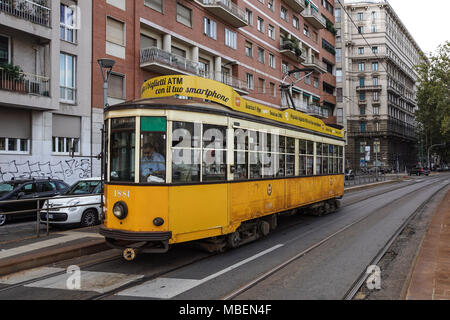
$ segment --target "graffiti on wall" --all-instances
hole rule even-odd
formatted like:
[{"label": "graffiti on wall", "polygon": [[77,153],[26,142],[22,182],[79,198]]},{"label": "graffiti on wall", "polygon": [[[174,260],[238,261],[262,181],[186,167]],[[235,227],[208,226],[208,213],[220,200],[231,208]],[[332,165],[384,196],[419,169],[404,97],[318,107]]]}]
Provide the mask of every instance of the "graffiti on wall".
[{"label": "graffiti on wall", "polygon": [[52,163],[51,161],[44,162],[38,161],[27,161],[21,162],[14,160],[7,162],[0,162],[0,182],[14,179],[27,178],[48,178],[48,177],[65,181],[69,183],[73,183],[79,179],[91,177],[91,159],[70,159],[68,160],[64,160]]}]

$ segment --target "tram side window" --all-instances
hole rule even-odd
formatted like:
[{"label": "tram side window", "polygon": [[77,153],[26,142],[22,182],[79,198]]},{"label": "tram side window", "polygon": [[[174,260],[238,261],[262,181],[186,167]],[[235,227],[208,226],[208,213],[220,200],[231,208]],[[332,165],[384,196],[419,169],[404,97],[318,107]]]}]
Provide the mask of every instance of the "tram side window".
[{"label": "tram side window", "polygon": [[338,148],[338,173],[343,174],[344,172],[343,164],[344,162],[344,157],[343,148],[344,147],[340,146]]},{"label": "tram side window", "polygon": [[262,136],[259,132],[253,131],[249,131],[249,148],[250,154],[249,152],[250,172],[250,179],[259,179],[263,177],[262,170]]},{"label": "tram side window", "polygon": [[295,175],[295,138],[287,137],[286,140],[286,176],[287,176],[291,177]]},{"label": "tram side window", "polygon": [[135,182],[135,133],[136,135],[135,120],[134,116],[129,118],[119,118],[111,119],[110,158],[110,181]]},{"label": "tram side window", "polygon": [[314,150],[314,143],[311,141],[303,140],[299,140],[299,175],[302,176],[309,176],[313,175],[313,170]]},{"label": "tram side window", "polygon": [[163,183],[166,181],[166,119],[162,117],[141,117],[141,135],[140,160],[141,158],[140,167],[140,182]]},{"label": "tram side window", "polygon": [[234,180],[245,180],[249,178],[248,171],[248,158],[249,138],[248,131],[244,129],[239,128],[234,130],[234,165],[235,169],[234,174]]},{"label": "tram side window", "polygon": [[201,123],[177,122],[172,122],[172,183],[200,182],[201,150]]},{"label": "tram side window", "polygon": [[202,170],[202,181],[219,181],[226,180],[227,166],[226,164],[227,156],[226,150],[227,146],[227,127],[207,124],[203,124],[203,135]]},{"label": "tram side window", "polygon": [[316,175],[321,175],[323,171],[322,170],[322,143],[316,143]]}]

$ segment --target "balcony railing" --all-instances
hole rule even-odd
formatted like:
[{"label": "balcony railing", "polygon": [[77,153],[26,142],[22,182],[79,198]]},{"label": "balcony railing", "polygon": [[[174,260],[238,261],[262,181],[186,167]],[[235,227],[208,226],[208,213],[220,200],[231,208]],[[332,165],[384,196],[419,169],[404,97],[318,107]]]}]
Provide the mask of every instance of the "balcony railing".
[{"label": "balcony railing", "polygon": [[328,118],[328,110],[316,105],[308,105],[307,108],[306,113],[310,115],[322,118]]},{"label": "balcony railing", "polygon": [[163,50],[156,47],[149,47],[141,50],[141,55],[140,60],[141,66],[147,64],[153,64],[151,63],[161,64],[169,68],[166,73],[171,73],[170,69],[175,69],[181,71],[180,73],[186,74],[185,73],[197,75],[199,74],[199,63],[189,60],[185,58]]},{"label": "balcony railing", "polygon": [[247,23],[245,11],[239,7],[233,2],[230,0],[199,0],[202,5],[208,10],[224,19],[235,27],[240,27],[247,26]]},{"label": "balcony railing", "polygon": [[326,22],[325,18],[320,15],[318,11],[315,10],[310,7],[309,7],[303,11],[302,14],[305,19],[317,29],[322,29],[326,28]]},{"label": "balcony railing", "polygon": [[12,75],[8,73],[2,68],[0,68],[0,90],[7,90],[19,93],[28,94],[32,94],[42,96],[49,96],[50,84],[50,78],[27,73],[20,72],[18,75]]},{"label": "balcony railing", "polygon": [[305,1],[303,0],[284,0],[295,12],[300,13],[305,9],[306,5]]},{"label": "balcony railing", "polygon": [[305,62],[302,64],[306,67],[310,67],[315,68],[318,72],[322,73],[326,73],[328,69],[327,70],[327,65],[323,62],[318,60],[313,57],[311,58],[310,58]]},{"label": "balcony railing", "polygon": [[249,89],[246,81],[241,80],[237,78],[222,73],[221,80],[221,82],[233,88],[237,91],[242,94],[248,94]]},{"label": "balcony railing", "polygon": [[381,91],[382,89],[382,85],[365,85],[363,86],[358,86],[356,87],[357,91]]},{"label": "balcony railing", "polygon": [[51,9],[47,7],[47,0],[38,0],[34,1],[24,0],[0,0],[0,11],[4,12],[9,14],[37,24],[49,27],[51,26]]}]

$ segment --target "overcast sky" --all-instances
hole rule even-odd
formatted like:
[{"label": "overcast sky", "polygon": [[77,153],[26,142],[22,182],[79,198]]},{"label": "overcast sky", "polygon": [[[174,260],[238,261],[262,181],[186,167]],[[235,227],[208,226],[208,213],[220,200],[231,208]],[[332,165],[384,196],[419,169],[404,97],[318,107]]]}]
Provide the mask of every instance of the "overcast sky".
[{"label": "overcast sky", "polygon": [[426,52],[435,51],[439,45],[444,43],[445,40],[450,41],[450,0],[387,0],[391,5],[412,36],[418,44],[422,50]]}]

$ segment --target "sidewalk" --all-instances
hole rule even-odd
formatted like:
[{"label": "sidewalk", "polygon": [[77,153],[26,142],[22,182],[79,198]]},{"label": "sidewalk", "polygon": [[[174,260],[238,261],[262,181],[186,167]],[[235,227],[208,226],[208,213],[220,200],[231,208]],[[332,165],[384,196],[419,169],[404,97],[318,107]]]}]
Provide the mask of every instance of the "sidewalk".
[{"label": "sidewalk", "polygon": [[29,238],[7,242],[0,242],[0,276],[53,263],[60,261],[94,253],[110,249],[106,244],[103,236],[99,235],[98,231],[98,227],[80,229],[53,233],[48,236],[42,236],[39,238]]},{"label": "sidewalk", "polygon": [[406,295],[406,300],[450,300],[450,190],[445,196],[435,212],[419,251],[411,277],[408,289]]}]

